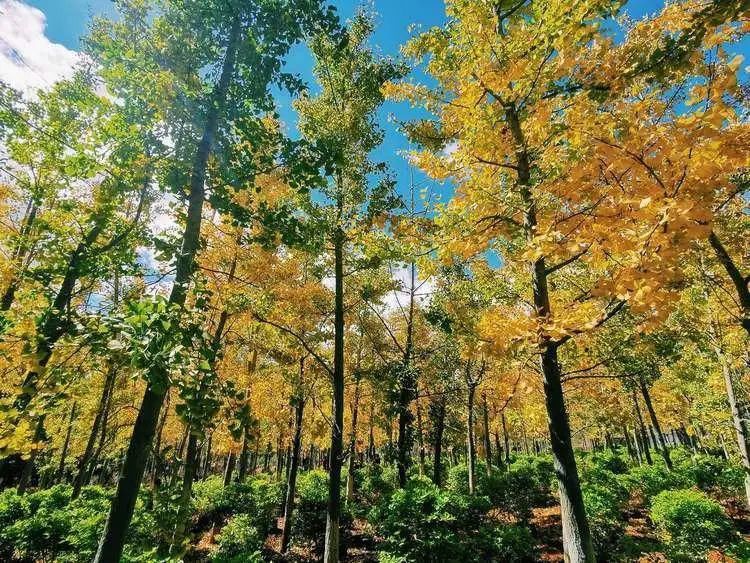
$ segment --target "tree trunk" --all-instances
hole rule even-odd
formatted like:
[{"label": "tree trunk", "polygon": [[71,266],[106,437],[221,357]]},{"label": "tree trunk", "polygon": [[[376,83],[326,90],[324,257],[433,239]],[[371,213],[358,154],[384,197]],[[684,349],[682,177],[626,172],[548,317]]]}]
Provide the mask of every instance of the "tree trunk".
[{"label": "tree trunk", "polygon": [[[557,349],[558,345],[545,336],[540,336],[538,347],[540,351],[540,365],[543,376],[545,397],[552,453],[559,484],[563,537],[563,548],[566,560],[572,563],[593,563],[595,559],[590,531],[584,505],[572,443],[570,427],[563,393]],[[510,103],[505,109],[505,115],[509,130],[516,144],[516,159],[518,189],[524,209],[523,228],[527,241],[531,242],[537,234],[536,203],[531,191],[531,176],[532,164],[516,106]],[[552,316],[545,260],[542,256],[529,264],[534,305],[536,317],[540,319]]]},{"label": "tree trunk", "polygon": [[501,414],[501,418],[503,434],[504,446],[505,458],[505,462],[506,466],[510,466],[510,450],[509,437],[507,429],[507,423],[506,416],[504,410]]},{"label": "tree trunk", "polygon": [[423,430],[423,424],[421,410],[421,406],[418,401],[416,404],[417,422],[417,433],[419,453],[419,474],[424,476],[425,470],[425,457],[426,457],[424,441]]},{"label": "tree trunk", "polygon": [[368,423],[369,427],[368,446],[367,455],[368,453],[368,461],[373,462],[375,458],[374,428],[374,405],[371,404]]},{"label": "tree trunk", "polygon": [[355,483],[355,465],[356,447],[357,429],[360,394],[360,381],[357,379],[354,392],[354,402],[352,410],[352,425],[349,449],[349,453],[347,477],[347,488],[346,501],[349,506],[354,501]]},{"label": "tree trunk", "polygon": [[[323,563],[338,563],[340,543],[341,479],[341,472],[343,448],[343,430],[345,369],[344,362],[344,335],[345,329],[344,306],[344,275],[343,268],[345,236],[343,229],[343,197],[340,192],[337,203],[338,209],[338,222],[334,236],[335,297],[334,334],[334,363],[332,376],[333,390],[331,441],[329,457],[329,496],[327,509],[325,538]],[[342,181],[339,174],[339,191],[343,190]]]},{"label": "tree trunk", "polygon": [[445,415],[446,408],[445,397],[441,397],[438,401],[435,418],[434,425],[435,430],[434,445],[433,476],[433,481],[438,488],[441,484],[442,470],[442,445],[444,429]]},{"label": "tree trunk", "polygon": [[750,276],[745,275],[741,272],[716,234],[712,231],[709,237],[709,242],[714,250],[719,261],[725,269],[736,290],[740,311],[740,323],[750,336],[750,283],[748,283]]},{"label": "tree trunk", "polygon": [[633,437],[635,450],[637,457],[638,465],[642,465],[644,460],[643,458],[641,442],[638,433],[634,427],[633,432]]},{"label": "tree trunk", "polygon": [[630,438],[629,431],[627,426],[625,426],[624,431],[624,439],[626,447],[628,453],[630,458],[634,461],[639,462],[639,458],[637,457]]},{"label": "tree trunk", "polygon": [[175,528],[170,547],[170,556],[182,551],[182,546],[189,518],[190,503],[193,483],[198,462],[198,437],[192,430],[188,437],[184,465],[183,477]]},{"label": "tree trunk", "polygon": [[474,435],[474,421],[473,417],[474,399],[476,388],[473,384],[468,384],[467,409],[467,454],[468,476],[468,482],[469,494],[473,495],[476,491],[476,467]]},{"label": "tree trunk", "polygon": [[744,480],[747,506],[750,507],[750,470],[749,441],[747,429],[740,412],[736,398],[732,371],[726,360],[722,351],[717,348],[717,354],[720,359],[732,420],[735,431],[740,459],[742,465],[745,471],[745,478]]},{"label": "tree trunk", "polygon": [[672,471],[673,465],[667,447],[664,441],[663,435],[652,403],[648,387],[644,379],[640,376],[639,381],[640,388],[646,407],[650,417],[654,431],[655,446],[660,452],[668,469]]},{"label": "tree trunk", "polygon": [[641,444],[642,448],[642,452],[648,464],[652,466],[653,462],[650,452],[648,441],[649,442],[642,416],[637,395],[635,390],[633,390],[632,395],[633,400],[638,423],[640,431]]},{"label": "tree trunk", "polygon": [[[294,507],[294,502],[296,491],[296,482],[300,459],[301,439],[302,426],[304,406],[305,402],[303,397],[299,396],[295,402],[295,414],[294,431],[292,449],[284,510],[284,524],[281,539],[281,552],[285,554],[289,546]],[[301,363],[302,366],[304,358]]]},{"label": "tree trunk", "polygon": [[87,477],[90,473],[89,466],[92,460],[96,443],[97,436],[100,430],[108,401],[113,389],[117,372],[114,362],[111,362],[108,367],[106,376],[92,426],[83,454],[78,463],[78,470],[73,483],[73,488],[71,496],[71,500],[76,499],[80,494],[81,488],[88,483]]},{"label": "tree trunk", "polygon": [[482,393],[483,405],[483,415],[484,437],[484,450],[486,466],[486,473],[488,477],[491,476],[492,470],[492,457],[490,436],[489,421],[488,409],[486,393]]},{"label": "tree trunk", "polygon": [[230,485],[231,481],[232,474],[234,470],[235,460],[235,454],[233,450],[231,450],[228,456],[224,473],[223,482],[224,489]]},{"label": "tree trunk", "polygon": [[61,483],[64,482],[65,464],[69,447],[77,407],[77,403],[74,401],[71,408],[68,424],[59,462],[57,473],[57,481]]},{"label": "tree trunk", "polygon": [[500,443],[499,432],[493,433],[494,437],[495,445],[495,462],[498,468],[502,468],[504,464],[503,463],[503,449]]},{"label": "tree trunk", "polygon": [[[126,533],[130,523],[149,452],[157,426],[160,412],[166,393],[166,374],[160,369],[152,371],[136,421],[102,537],[93,563],[116,563],[121,557]],[[191,174],[187,214],[181,250],[176,263],[176,274],[169,301],[172,305],[184,306],[188,289],[195,267],[195,259],[199,246],[207,166],[219,125],[220,116],[226,102],[227,93],[234,71],[241,30],[240,18],[236,17],[231,28],[221,75],[213,93],[201,140],[197,149]]]},{"label": "tree trunk", "polygon": [[205,447],[204,461],[202,467],[202,476],[204,479],[210,474],[211,470],[212,447],[213,431],[208,437],[207,443]]},{"label": "tree trunk", "polygon": [[550,439],[556,473],[558,477],[563,527],[563,543],[567,561],[594,563],[595,559],[592,542],[571,441],[571,433],[563,396],[556,346],[548,346],[541,360],[549,425]]},{"label": "tree trunk", "polygon": [[248,440],[249,442],[248,430],[246,427],[243,433],[243,439],[239,459],[239,465],[238,472],[237,481],[241,483],[245,480],[247,471],[248,463]]}]

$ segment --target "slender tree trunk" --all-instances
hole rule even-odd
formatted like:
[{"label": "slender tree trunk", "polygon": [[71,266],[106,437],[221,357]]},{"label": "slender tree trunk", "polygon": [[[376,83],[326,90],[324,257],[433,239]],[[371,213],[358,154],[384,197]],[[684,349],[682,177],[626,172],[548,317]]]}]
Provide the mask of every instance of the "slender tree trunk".
[{"label": "slender tree trunk", "polygon": [[356,447],[357,429],[360,394],[360,384],[359,379],[357,379],[354,392],[354,401],[352,411],[352,425],[349,449],[349,453],[347,477],[347,490],[346,501],[349,505],[353,502],[355,489],[355,465]]},{"label": "slender tree trunk", "polygon": [[723,351],[717,348],[717,354],[720,359],[729,406],[735,431],[740,459],[742,465],[745,472],[745,477],[744,481],[746,496],[746,504],[750,508],[750,469],[749,440],[746,426],[742,418],[736,397],[732,371],[724,356]]},{"label": "slender tree trunk", "polygon": [[495,445],[495,462],[498,468],[502,468],[504,464],[503,463],[503,451],[502,447],[500,443],[499,432],[493,433]]},{"label": "slender tree trunk", "polygon": [[232,474],[234,470],[235,460],[235,454],[233,450],[231,450],[228,456],[224,473],[223,482],[224,489],[230,485],[231,481]]},{"label": "slender tree trunk", "polygon": [[345,383],[344,348],[345,321],[344,314],[344,275],[343,268],[345,236],[343,229],[343,184],[339,173],[338,185],[340,193],[337,199],[338,212],[337,216],[338,222],[334,236],[335,298],[334,331],[334,363],[332,376],[333,392],[331,443],[329,458],[329,495],[326,520],[326,527],[323,563],[338,563],[340,543],[341,483],[341,473],[343,446],[344,384]]},{"label": "slender tree trunk", "polygon": [[[135,423],[110,510],[95,558],[93,563],[116,563],[121,557],[127,530],[131,521],[139,487],[143,478],[146,463],[166,393],[164,382],[168,378],[160,369],[153,369]],[[234,70],[237,51],[240,40],[241,29],[240,18],[236,17],[229,35],[225,57],[220,77],[212,96],[213,100],[207,115],[202,137],[196,152],[191,175],[187,215],[180,254],[177,260],[175,280],[169,300],[172,305],[184,306],[195,266],[195,258],[199,246],[207,167]]]},{"label": "slender tree trunk", "polygon": [[[566,560],[572,563],[593,563],[595,559],[592,540],[583,500],[573,448],[570,427],[563,393],[558,355],[558,344],[543,336],[537,344],[540,350],[540,365],[543,376],[545,398],[552,453],[559,485],[563,536],[563,548]],[[531,175],[532,165],[516,104],[510,104],[505,109],[505,115],[509,130],[516,144],[515,160],[519,193],[524,209],[523,229],[527,240],[532,241],[537,234],[536,204],[531,189]],[[552,316],[545,259],[541,257],[530,263],[531,284],[536,318],[541,319]]]},{"label": "slender tree trunk", "polygon": [[425,449],[423,429],[422,411],[421,406],[418,401],[416,404],[417,422],[417,433],[419,453],[419,474],[424,476],[425,470],[426,454]]},{"label": "slender tree trunk", "polygon": [[625,426],[623,436],[624,434],[624,439],[629,456],[632,460],[638,462],[640,461],[636,454],[632,444],[631,439],[629,434],[629,430],[627,426]]},{"label": "slender tree trunk", "polygon": [[640,466],[644,461],[642,451],[641,441],[638,433],[634,427],[633,432],[633,436],[635,451],[637,456],[637,460]]},{"label": "slender tree trunk", "polygon": [[[294,502],[296,491],[296,482],[300,460],[301,438],[303,415],[305,400],[300,396],[295,399],[295,414],[294,431],[291,457],[284,510],[284,522],[281,539],[281,552],[285,554],[289,546],[294,507]],[[304,359],[301,359],[301,369],[303,369]]]},{"label": "slender tree trunk", "polygon": [[736,290],[740,311],[740,324],[747,332],[750,336],[750,283],[748,283],[750,276],[742,274],[717,235],[712,231],[709,237],[709,242],[713,249],[719,261],[725,269]]},{"label": "slender tree trunk", "polygon": [[644,379],[640,376],[639,381],[640,389],[648,412],[651,420],[654,432],[655,446],[660,452],[668,469],[672,471],[673,465],[667,447],[664,441],[663,435],[652,403],[648,387]]},{"label": "slender tree trunk", "polygon": [[483,415],[484,437],[484,448],[486,467],[486,473],[488,477],[491,476],[492,470],[492,458],[490,434],[488,409],[486,393],[482,393],[483,407]]},{"label": "slender tree trunk", "polygon": [[441,397],[438,401],[434,425],[435,429],[434,446],[433,475],[433,481],[438,488],[441,484],[442,470],[442,445],[444,429],[445,415],[446,408],[445,397]]},{"label": "slender tree trunk", "polygon": [[[247,471],[248,463],[248,451],[249,447],[248,444],[249,438],[248,433],[248,429],[246,428],[243,434],[243,439],[241,448],[240,452],[238,474],[237,481],[241,483],[245,480]],[[256,459],[257,457],[257,449],[256,451]]]},{"label": "slender tree trunk", "polygon": [[473,495],[476,491],[476,461],[474,435],[474,421],[473,417],[474,399],[476,388],[473,384],[468,384],[467,409],[467,452],[468,480],[469,494]]},{"label": "slender tree trunk", "polygon": [[175,527],[170,548],[170,556],[182,551],[182,545],[186,530],[189,517],[188,513],[190,505],[190,499],[192,491],[192,487],[198,462],[198,438],[194,431],[190,431],[187,442],[187,446],[185,456],[183,478]]},{"label": "slender tree trunk", "polygon": [[277,440],[276,455],[276,460],[275,477],[277,481],[280,481],[283,467],[283,455],[282,453],[284,449],[283,446],[283,435],[280,430]]},{"label": "slender tree trunk", "polygon": [[367,452],[368,462],[373,462],[375,457],[374,429],[374,406],[375,405],[371,404],[370,409],[368,420],[368,445]]},{"label": "slender tree trunk", "polygon": [[203,464],[202,469],[202,475],[204,479],[210,474],[211,463],[212,449],[212,445],[213,433],[209,434],[205,450],[205,455]]},{"label": "slender tree trunk", "polygon": [[92,460],[97,437],[100,429],[110,395],[113,391],[114,384],[117,372],[114,362],[111,362],[108,367],[102,391],[101,397],[99,401],[90,433],[83,453],[78,463],[78,470],[73,483],[73,488],[71,496],[71,500],[76,499],[79,495],[82,488],[88,482],[87,477],[89,474],[89,466]]},{"label": "slender tree trunk", "polygon": [[65,464],[70,443],[77,407],[77,403],[74,401],[71,408],[68,424],[59,462],[57,473],[57,482],[64,482]]},{"label": "slender tree trunk", "polygon": [[409,454],[411,447],[409,436],[413,417],[410,406],[415,394],[415,387],[416,383],[412,371],[413,338],[416,282],[416,266],[413,260],[410,264],[410,283],[408,315],[406,321],[406,341],[404,349],[403,362],[400,384],[397,448],[397,459],[399,483],[399,488],[405,488],[407,481],[407,475],[410,464]]},{"label": "slender tree trunk", "polygon": [[506,416],[504,410],[501,414],[501,418],[503,434],[504,445],[505,459],[505,465],[508,466],[510,465],[510,448],[509,437],[507,429],[507,421]]},{"label": "slender tree trunk", "polygon": [[646,429],[641,412],[637,395],[635,390],[633,390],[632,395],[633,400],[638,423],[640,430],[641,443],[642,447],[642,452],[648,464],[652,466],[653,462],[650,452],[647,434]]}]

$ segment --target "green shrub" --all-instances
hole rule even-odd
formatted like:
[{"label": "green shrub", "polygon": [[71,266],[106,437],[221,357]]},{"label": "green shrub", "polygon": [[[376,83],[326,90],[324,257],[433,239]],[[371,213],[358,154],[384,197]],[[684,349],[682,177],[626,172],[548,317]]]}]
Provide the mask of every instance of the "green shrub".
[{"label": "green shrub", "polygon": [[502,561],[512,563],[523,563],[536,561],[538,556],[534,539],[530,531],[527,527],[518,525],[509,525],[500,527],[493,529],[494,543],[494,554],[497,561]]},{"label": "green shrub", "polygon": [[628,472],[629,468],[627,460],[622,456],[611,451],[607,450],[592,453],[581,457],[579,464],[581,472],[588,470],[601,469],[609,472],[613,474],[624,474]]},{"label": "green shrub", "polygon": [[211,476],[203,480],[195,482],[193,486],[193,503],[196,517],[199,519],[208,517],[214,514],[221,506],[224,493],[223,477],[219,476]]},{"label": "green shrub", "polygon": [[65,537],[65,548],[71,552],[66,557],[60,557],[58,561],[92,561],[95,555],[110,505],[110,496],[108,491],[100,486],[82,488],[80,496],[69,504],[64,510],[70,519],[71,525]]},{"label": "green shrub", "polygon": [[642,494],[647,500],[652,498],[661,492],[667,490],[680,489],[689,487],[693,484],[690,478],[678,471],[670,471],[661,463],[656,463],[653,465],[645,465],[633,468],[629,473],[620,477],[620,482],[628,488],[628,490]]},{"label": "green shrub", "polygon": [[[60,563],[87,563],[93,559],[110,505],[110,491],[98,486],[84,487],[76,500],[70,501],[70,487],[58,486],[20,497],[13,492],[6,491],[0,495],[0,516],[3,520],[0,529],[0,548],[3,562],[14,557],[23,560],[53,560]],[[153,517],[144,511],[139,503],[128,531],[127,542],[123,559],[127,561],[153,561],[155,557],[140,559],[155,543],[154,531],[156,527]]]},{"label": "green shrub", "polygon": [[253,519],[253,524],[261,534],[265,535],[278,512],[282,503],[283,493],[283,485],[272,480],[270,476],[261,475],[253,477],[244,483],[234,483],[224,489],[218,508],[226,514],[247,514]]},{"label": "green shrub", "polygon": [[704,492],[692,489],[663,491],[654,498],[651,505],[650,516],[667,546],[673,560],[690,561],[704,560],[708,551],[713,548],[720,549],[730,545],[738,538],[730,521],[719,504],[708,497]]},{"label": "green shrub", "polygon": [[[551,465],[543,458],[524,457],[515,462],[505,471],[497,469],[487,476],[483,462],[477,463],[476,486],[476,493],[487,497],[492,505],[508,512],[521,521],[527,521],[534,507],[547,505],[551,497],[549,472]],[[457,494],[468,494],[468,467],[462,464],[453,467],[449,470],[446,485],[447,489]]]},{"label": "green shrub", "polygon": [[[492,528],[488,525],[485,514],[490,507],[489,501],[486,497],[466,495],[450,491],[442,491],[425,478],[411,480],[405,489],[397,490],[387,502],[373,511],[374,523],[383,540],[381,546],[383,553],[381,560],[396,561],[402,560],[416,563],[496,560],[491,557],[497,548]],[[507,549],[512,549],[508,538]]]},{"label": "green shrub", "polygon": [[553,461],[550,455],[523,455],[516,458],[509,466],[509,470],[523,471],[532,475],[537,484],[540,491],[545,491],[547,495],[557,484]]},{"label": "green shrub", "polygon": [[355,498],[356,506],[353,508],[359,516],[365,516],[370,510],[390,497],[397,487],[397,478],[395,470],[391,467],[378,464],[368,464],[355,471]]},{"label": "green shrub", "polygon": [[[321,470],[314,470],[301,473],[297,481],[297,499],[292,526],[292,533],[293,541],[298,544],[310,544],[318,551],[322,550],[324,546],[328,498],[328,474]],[[340,529],[347,529],[351,527],[351,514],[346,506],[342,506],[342,512],[340,518]],[[342,552],[346,549],[342,540],[340,544]]]},{"label": "green shrub", "polygon": [[705,491],[714,490],[726,496],[732,496],[743,494],[745,473],[741,466],[726,460],[721,457],[705,454],[679,456],[679,461],[675,462],[675,470],[684,476],[685,480]]},{"label": "green shrub", "polygon": [[6,530],[17,521],[27,518],[29,514],[30,508],[26,497],[18,495],[15,489],[6,489],[0,493],[0,560],[6,561],[11,559],[15,548],[12,538],[6,536]]},{"label": "green shrub", "polygon": [[583,490],[583,498],[596,553],[609,553],[616,547],[624,527],[623,525],[622,512],[624,502],[622,496],[619,492],[615,482],[615,490],[598,484],[584,485]]},{"label": "green shrub", "polygon": [[70,500],[71,487],[63,485],[56,486],[29,494],[21,502],[25,502],[28,508],[27,512],[22,514],[19,510],[19,505],[8,496],[8,502],[16,508],[10,510],[23,517],[17,519],[5,527],[2,531],[2,544],[11,548],[16,557],[23,559],[40,560],[50,560],[57,554],[66,550],[67,546],[65,540],[71,525],[70,517],[64,509]]},{"label": "green shrub", "polygon": [[240,514],[230,518],[217,537],[218,549],[211,559],[215,562],[228,563],[232,562],[261,563],[262,559],[260,551],[263,544],[263,540],[255,526],[254,520],[249,514]]}]

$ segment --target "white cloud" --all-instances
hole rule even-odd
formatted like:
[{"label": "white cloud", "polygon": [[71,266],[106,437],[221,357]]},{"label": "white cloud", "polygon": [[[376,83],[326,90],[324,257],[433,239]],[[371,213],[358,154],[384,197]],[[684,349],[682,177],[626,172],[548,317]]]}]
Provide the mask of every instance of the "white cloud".
[{"label": "white cloud", "polygon": [[[400,287],[400,289],[392,291],[386,294],[383,299],[383,304],[385,309],[388,313],[398,310],[402,307],[405,311],[408,307],[411,281],[410,268],[406,267],[399,267],[392,270],[392,277]],[[420,279],[418,275],[415,280],[415,302],[421,305],[428,305],[435,288],[434,283],[431,279]]]},{"label": "white cloud", "polygon": [[79,54],[59,44],[51,42],[45,35],[46,17],[42,11],[17,0],[0,0],[0,80],[28,95],[41,88],[47,88],[55,82],[72,74],[74,68],[80,59]]}]

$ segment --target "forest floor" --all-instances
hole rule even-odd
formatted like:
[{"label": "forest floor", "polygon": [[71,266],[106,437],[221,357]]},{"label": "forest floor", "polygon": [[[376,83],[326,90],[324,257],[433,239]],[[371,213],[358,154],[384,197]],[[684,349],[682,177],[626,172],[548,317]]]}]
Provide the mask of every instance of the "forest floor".
[{"label": "forest floor", "polygon": [[[621,542],[622,550],[615,560],[642,563],[667,563],[668,559],[661,550],[661,544],[649,519],[645,506],[636,499],[630,505],[623,515],[625,520],[624,536]],[[560,506],[552,506],[535,508],[529,523],[538,545],[540,562],[563,563]],[[347,553],[341,560],[347,563],[378,563],[377,540],[370,525],[364,519],[355,519],[352,528],[346,536]],[[276,527],[268,536],[263,551],[264,559],[274,563],[313,563],[323,558],[310,547],[292,546],[286,555],[280,553],[281,531],[283,527],[283,518],[278,518]],[[750,512],[737,499],[730,499],[722,502],[726,512],[735,523],[736,527],[745,538],[750,540]],[[214,541],[220,530],[216,528],[202,533],[189,560],[193,562],[207,561],[210,553],[216,546]],[[709,555],[709,563],[731,563],[734,561],[718,553]],[[506,519],[502,513],[493,515],[499,520]]]}]

